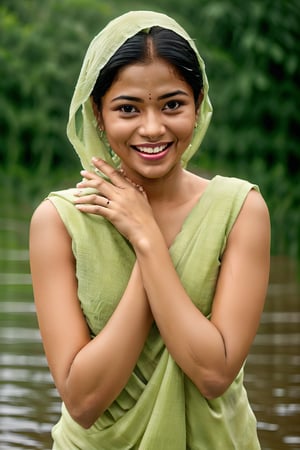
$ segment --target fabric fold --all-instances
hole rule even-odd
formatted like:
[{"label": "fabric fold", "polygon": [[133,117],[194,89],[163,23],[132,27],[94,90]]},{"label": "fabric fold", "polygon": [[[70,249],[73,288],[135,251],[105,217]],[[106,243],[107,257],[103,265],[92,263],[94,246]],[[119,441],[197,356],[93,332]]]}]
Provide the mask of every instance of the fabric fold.
[{"label": "fabric fold", "polygon": [[159,26],[172,30],[187,40],[197,55],[203,78],[203,90],[204,94],[197,125],[192,142],[185,151],[182,157],[182,166],[186,167],[187,163],[199,148],[210,122],[212,113],[212,106],[208,94],[209,85],[205,71],[205,64],[198,52],[194,41],[176,21],[166,15],[149,11],[131,11],[111,21],[92,41],[86,53],[72,99],[69,112],[69,118],[67,128],[67,135],[81,161],[82,166],[87,170],[91,170],[91,160],[93,156],[101,157],[114,167],[119,167],[119,159],[110,148],[99,132],[95,118],[91,107],[90,96],[100,71],[119,47],[130,37],[142,30],[146,30],[153,26]]},{"label": "fabric fold", "polygon": [[[126,449],[163,450],[175,450],[212,448],[216,450],[232,449],[241,450],[259,450],[256,432],[256,421],[250,407],[243,384],[243,369],[223,396],[211,401],[206,400],[173,360],[160,337],[157,327],[153,325],[134,371],[123,391],[120,395],[89,430],[85,430],[73,421],[64,406],[61,421],[53,428],[56,450],[72,450],[73,441],[89,443],[89,450]],[[73,205],[74,191],[53,192],[49,197],[57,209],[72,238],[74,256],[77,261],[78,293],[82,309],[94,336],[103,328],[116,307],[126,287],[135,259],[131,245],[115,229],[111,224],[100,216],[82,215]],[[210,181],[206,190],[186,219],[170,250],[172,260],[183,285],[191,299],[200,311],[209,318],[216,285],[226,241],[250,190],[258,187],[239,179],[216,176]],[[114,266],[113,278],[107,277],[107,267]],[[98,278],[98,285],[90,281]]]},{"label": "fabric fold", "polygon": [[[185,375],[175,362],[166,348],[155,323],[151,329],[135,368],[122,392],[87,431],[73,420],[63,403],[61,419],[53,428],[54,450],[255,450],[260,449],[256,433],[256,422],[250,407],[243,384],[243,368],[222,397],[208,401]],[[78,282],[78,299],[93,338],[103,329],[116,308],[126,288],[136,258],[132,246],[107,220],[97,215],[83,214],[74,207],[74,189],[50,193],[48,198],[56,208],[72,240],[72,249],[76,263],[76,275]],[[90,96],[100,71],[119,47],[130,37],[142,30],[146,31],[154,25],[172,30],[185,39],[196,53],[203,78],[203,99],[192,141],[183,154],[181,163],[184,168],[202,143],[212,115],[212,108],[208,93],[209,88],[204,63],[196,48],[194,40],[171,18],[163,14],[146,11],[132,11],[110,22],[92,41],[86,54],[70,106],[67,134],[84,168],[90,171],[92,156],[101,157],[114,167],[119,167],[119,160],[100,133],[91,106]],[[170,249],[172,261],[184,288],[195,305],[208,319],[210,315],[221,263],[227,240],[249,191],[257,187],[238,179],[216,176],[210,182],[198,202],[188,216]]]}]

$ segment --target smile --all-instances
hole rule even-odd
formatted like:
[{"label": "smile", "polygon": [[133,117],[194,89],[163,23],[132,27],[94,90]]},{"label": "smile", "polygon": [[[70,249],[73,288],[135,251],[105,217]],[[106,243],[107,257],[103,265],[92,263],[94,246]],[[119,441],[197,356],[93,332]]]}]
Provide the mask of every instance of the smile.
[{"label": "smile", "polygon": [[151,155],[158,154],[163,152],[172,144],[170,143],[166,144],[163,144],[159,145],[155,144],[151,145],[149,144],[141,146],[132,146],[134,149],[141,153]]}]

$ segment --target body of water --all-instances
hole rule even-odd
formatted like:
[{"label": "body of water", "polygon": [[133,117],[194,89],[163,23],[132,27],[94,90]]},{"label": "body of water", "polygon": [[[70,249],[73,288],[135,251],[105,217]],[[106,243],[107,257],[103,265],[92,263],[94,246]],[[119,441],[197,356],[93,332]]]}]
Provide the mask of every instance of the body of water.
[{"label": "body of water", "polygon": [[[28,259],[28,217],[23,220],[7,219],[0,219],[0,450],[51,449],[51,428],[58,418],[60,411],[60,401],[48,370],[38,329],[33,301]],[[262,450],[300,450],[300,287],[297,281],[295,264],[286,257],[274,257],[267,300],[260,327],[246,364],[245,383],[247,387],[250,400],[258,421],[258,429]]]}]

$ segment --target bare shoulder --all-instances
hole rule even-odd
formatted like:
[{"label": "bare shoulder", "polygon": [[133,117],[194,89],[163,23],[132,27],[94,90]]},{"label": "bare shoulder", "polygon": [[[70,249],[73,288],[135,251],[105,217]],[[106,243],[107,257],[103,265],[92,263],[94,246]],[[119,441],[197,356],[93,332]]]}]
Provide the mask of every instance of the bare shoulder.
[{"label": "bare shoulder", "polygon": [[62,221],[61,220],[57,211],[55,207],[51,201],[47,199],[43,201],[37,206],[37,207],[34,212],[31,219],[31,226],[39,226],[45,224],[47,224],[49,221],[58,223]]},{"label": "bare shoulder", "polygon": [[247,226],[247,228],[255,225],[268,228],[270,227],[270,222],[269,211],[266,203],[261,193],[253,189],[251,189],[248,194],[243,205],[238,218],[237,224],[242,223]]},{"label": "bare shoulder", "polygon": [[250,247],[256,246],[261,249],[264,248],[268,251],[270,244],[270,219],[267,205],[261,193],[253,189],[249,191],[249,192],[245,200],[238,217],[229,236],[229,242],[235,241],[239,243],[243,242]]},{"label": "bare shoulder", "polygon": [[54,205],[50,200],[46,199],[37,207],[32,216],[30,226],[30,243],[31,255],[33,255],[35,250],[48,256],[59,252],[60,254],[64,252],[70,256],[71,254],[71,238],[67,230]]},{"label": "bare shoulder", "polygon": [[246,213],[253,214],[258,214],[267,217],[265,218],[269,218],[269,213],[267,205],[263,197],[260,192],[254,189],[251,189],[248,194],[245,200],[242,210],[246,211]]},{"label": "bare shoulder", "polygon": [[61,218],[60,217],[56,208],[50,200],[46,199],[38,205],[32,216],[30,226],[30,233],[39,233],[48,234],[54,232],[56,232],[66,236],[69,236]]}]

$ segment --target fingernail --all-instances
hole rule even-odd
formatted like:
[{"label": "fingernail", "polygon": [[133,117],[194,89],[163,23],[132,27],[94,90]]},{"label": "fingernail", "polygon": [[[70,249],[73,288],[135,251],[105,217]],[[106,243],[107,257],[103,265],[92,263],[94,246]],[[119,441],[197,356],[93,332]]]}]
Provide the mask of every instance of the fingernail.
[{"label": "fingernail", "polygon": [[101,158],[93,157],[92,158],[92,162],[97,162],[101,161]]}]

